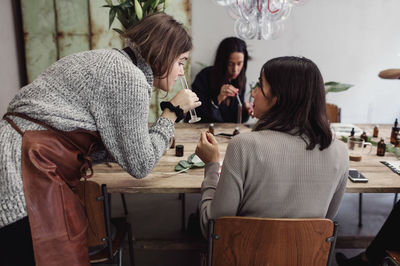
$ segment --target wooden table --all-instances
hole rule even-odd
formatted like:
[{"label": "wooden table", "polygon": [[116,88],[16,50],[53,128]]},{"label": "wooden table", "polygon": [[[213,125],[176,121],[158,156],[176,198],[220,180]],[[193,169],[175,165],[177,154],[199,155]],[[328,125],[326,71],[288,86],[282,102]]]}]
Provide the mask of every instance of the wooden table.
[{"label": "wooden table", "polygon": [[[182,199],[182,229],[184,229],[185,223],[185,193],[200,193],[200,189],[204,176],[204,169],[191,169],[187,172],[177,174],[174,170],[175,165],[181,160],[186,160],[188,156],[194,153],[201,132],[208,130],[208,124],[177,124],[175,132],[176,144],[180,144],[184,145],[184,157],[175,157],[175,149],[169,149],[166,153],[160,160],[150,175],[142,179],[136,179],[132,177],[123,170],[116,164],[102,164],[94,167],[94,175],[91,180],[101,183],[107,184],[108,192],[113,193],[179,193]],[[396,193],[400,192],[400,177],[379,161],[385,160],[398,160],[393,154],[386,153],[385,157],[376,156],[376,147],[373,147],[371,154],[364,156],[360,162],[350,162],[350,167],[358,169],[361,172],[369,179],[369,183],[353,183],[348,179],[346,190],[347,193],[359,193],[359,226],[362,226],[362,193]],[[215,124],[215,133],[232,133],[237,124]],[[389,143],[391,125],[380,125],[379,130],[379,137],[384,136],[386,143]],[[224,157],[229,138],[216,137],[220,145],[221,159]],[[368,136],[372,135],[373,125],[357,125],[366,131]],[[252,131],[247,126],[239,125],[241,133]],[[346,240],[342,246],[346,247],[346,243],[354,241],[353,237],[349,240]],[[368,243],[372,237],[363,242]],[[373,140],[378,142],[380,138]],[[359,247],[365,247],[365,243]]]},{"label": "wooden table", "polygon": [[[107,184],[108,191],[112,193],[200,193],[200,187],[203,180],[204,169],[191,169],[184,173],[175,174],[174,169],[175,165],[181,160],[186,160],[188,156],[194,153],[201,132],[208,130],[208,124],[177,124],[175,132],[176,144],[180,144],[184,145],[184,157],[175,157],[175,149],[169,149],[166,153],[160,160],[150,175],[142,179],[135,179],[123,170],[116,164],[103,164],[94,166],[94,175],[92,180],[101,183]],[[396,193],[400,192],[400,177],[379,161],[385,160],[398,160],[393,154],[386,153],[385,157],[376,156],[376,147],[373,147],[371,154],[364,156],[360,162],[354,162],[350,161],[350,167],[358,169],[361,172],[369,179],[369,183],[353,183],[348,179],[346,190],[347,193]],[[215,124],[215,133],[232,133],[237,124]],[[216,137],[220,145],[221,160],[224,156],[229,139],[221,137]],[[390,136],[391,127],[388,125],[381,125],[379,135],[385,137],[387,143]],[[372,134],[373,125],[357,125],[366,131],[368,135]],[[240,125],[240,132],[251,132],[250,128]],[[376,142],[380,139],[374,139]]]}]

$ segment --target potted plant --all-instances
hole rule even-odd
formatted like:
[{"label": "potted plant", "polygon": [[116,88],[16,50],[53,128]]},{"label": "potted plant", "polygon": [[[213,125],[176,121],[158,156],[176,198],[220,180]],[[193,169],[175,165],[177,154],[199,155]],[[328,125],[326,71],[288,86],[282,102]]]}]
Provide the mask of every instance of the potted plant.
[{"label": "potted plant", "polygon": [[121,34],[124,30],[137,23],[144,17],[150,14],[157,12],[164,12],[167,5],[167,0],[119,0],[119,4],[113,4],[112,0],[104,0],[107,4],[102,7],[110,8],[109,13],[109,29],[116,18],[121,22],[123,29],[114,28],[112,29]]},{"label": "potted plant", "polygon": [[[339,92],[347,90],[354,85],[330,81],[325,83],[324,82],[325,88],[325,92],[326,94],[330,92]],[[334,123],[339,122],[340,122],[341,110],[337,105],[328,103],[326,105],[328,118],[330,122]]]}]

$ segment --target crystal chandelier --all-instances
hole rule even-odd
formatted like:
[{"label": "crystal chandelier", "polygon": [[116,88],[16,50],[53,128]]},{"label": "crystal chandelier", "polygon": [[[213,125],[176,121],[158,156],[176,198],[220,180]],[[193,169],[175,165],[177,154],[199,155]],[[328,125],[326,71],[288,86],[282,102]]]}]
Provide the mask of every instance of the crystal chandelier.
[{"label": "crystal chandelier", "polygon": [[293,5],[305,1],[303,0],[212,0],[219,5],[227,6],[227,12],[235,20],[234,27],[235,34],[240,38],[245,39],[262,39],[267,40],[272,39],[276,39],[283,30],[284,28],[284,21],[290,14]]}]

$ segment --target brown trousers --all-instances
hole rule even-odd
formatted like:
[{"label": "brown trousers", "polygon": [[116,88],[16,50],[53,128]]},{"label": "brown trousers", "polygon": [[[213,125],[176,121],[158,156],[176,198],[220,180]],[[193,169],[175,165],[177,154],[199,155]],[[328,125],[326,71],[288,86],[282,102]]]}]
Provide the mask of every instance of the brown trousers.
[{"label": "brown trousers", "polygon": [[[83,205],[71,189],[78,183],[81,177],[89,178],[92,174],[90,154],[102,144],[98,133],[85,130],[76,130],[69,132],[62,132],[23,114],[7,113],[4,117],[11,125],[15,129],[23,136],[22,141],[21,166],[24,191],[31,232],[36,266],[53,266],[89,265],[87,242],[87,231],[88,223]],[[18,127],[9,117],[10,115],[21,117],[41,125],[48,129],[22,132]],[[90,175],[86,175],[87,168],[91,170]]]}]

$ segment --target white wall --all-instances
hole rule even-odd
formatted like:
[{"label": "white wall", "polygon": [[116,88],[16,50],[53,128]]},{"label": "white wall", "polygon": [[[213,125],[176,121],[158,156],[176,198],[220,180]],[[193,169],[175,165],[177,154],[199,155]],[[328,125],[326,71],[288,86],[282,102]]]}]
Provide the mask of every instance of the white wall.
[{"label": "white wall", "polygon": [[6,111],[9,102],[19,89],[20,85],[18,69],[17,57],[16,42],[14,26],[12,7],[11,0],[6,0],[8,1],[3,1],[0,10],[0,34],[1,38],[0,61],[0,89],[1,93],[0,102],[0,115],[2,116]]},{"label": "white wall", "polygon": [[[305,56],[314,61],[319,67],[326,81],[337,81],[356,85],[345,92],[327,94],[327,101],[336,104],[342,108],[342,122],[361,123],[393,123],[395,117],[400,117],[400,80],[383,80],[377,77],[379,71],[386,68],[400,68],[400,48],[399,19],[400,1],[396,0],[374,1],[352,0],[308,0],[303,6],[295,6],[285,26],[285,30],[279,39],[270,41],[258,40],[247,41],[248,47],[253,60],[249,61],[247,76],[249,81],[256,81],[261,67],[267,60],[279,56],[288,55]],[[196,61],[208,64],[212,64],[217,46],[222,39],[229,36],[234,36],[233,21],[226,12],[224,7],[216,5],[210,0],[192,0],[192,29],[194,44],[192,63],[192,78],[201,68]]]}]

